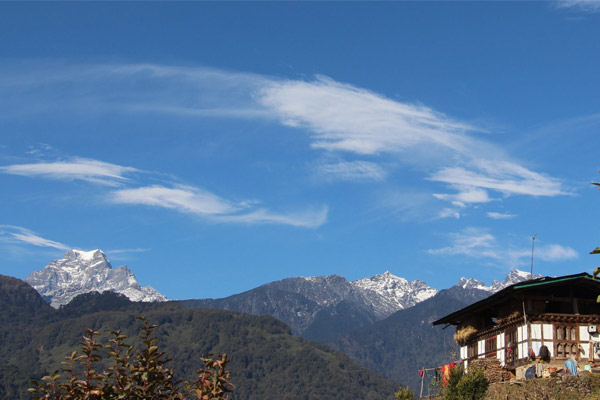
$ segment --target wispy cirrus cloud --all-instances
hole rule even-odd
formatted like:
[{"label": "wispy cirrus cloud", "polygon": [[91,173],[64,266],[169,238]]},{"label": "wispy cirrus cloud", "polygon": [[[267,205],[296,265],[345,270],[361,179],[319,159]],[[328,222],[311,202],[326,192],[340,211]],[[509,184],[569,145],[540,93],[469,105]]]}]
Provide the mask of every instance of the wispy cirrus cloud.
[{"label": "wispy cirrus cloud", "polygon": [[455,209],[451,208],[443,208],[438,214],[438,218],[440,219],[447,218],[451,218],[460,219],[461,215],[459,211]]},{"label": "wispy cirrus cloud", "polygon": [[476,170],[471,170],[461,167],[448,167],[440,170],[429,177],[430,180],[444,182],[454,186],[469,189],[474,188],[494,190],[507,195],[515,194],[537,196],[553,196],[569,194],[562,189],[562,184],[560,180],[537,173],[512,162],[496,160],[480,160],[472,162]]},{"label": "wispy cirrus cloud", "polygon": [[126,254],[137,253],[141,253],[150,251],[150,249],[148,248],[125,248],[123,249],[111,249],[106,251],[106,253],[113,255],[118,254],[116,255]]},{"label": "wispy cirrus cloud", "polygon": [[[0,94],[6,92],[12,100],[5,107],[8,118],[24,109],[49,111],[59,107],[91,112],[113,111],[121,113],[159,113],[180,118],[225,118],[267,120],[300,130],[307,136],[310,147],[316,151],[335,155],[338,160],[315,169],[316,173],[330,181],[339,180],[354,182],[387,181],[393,176],[393,169],[408,167],[423,179],[436,182],[449,192],[434,189],[435,198],[460,207],[500,200],[509,195],[553,197],[568,194],[563,182],[556,178],[531,170],[521,162],[510,158],[500,146],[485,139],[479,132],[486,130],[417,102],[400,101],[375,92],[323,76],[306,79],[284,79],[262,75],[209,68],[151,64],[69,65],[64,68],[31,69],[3,67],[8,78],[0,79]],[[53,90],[58,84],[63,94],[58,101],[53,95]],[[119,182],[122,178],[99,178],[107,184]]]},{"label": "wispy cirrus cloud", "polygon": [[[484,259],[500,263],[504,266],[510,266],[511,268],[520,263],[526,262],[531,256],[531,248],[518,246],[507,245],[502,243],[486,229],[469,227],[459,232],[449,234],[450,245],[444,247],[428,250],[428,254],[437,255],[465,256],[478,259]],[[575,259],[578,257],[578,253],[570,247],[557,244],[549,244],[545,245],[536,246],[535,258],[550,262],[561,261]]]},{"label": "wispy cirrus cloud", "polygon": [[512,219],[516,217],[518,215],[507,213],[491,212],[487,212],[486,215],[490,218],[498,220],[507,219]]},{"label": "wispy cirrus cloud", "polygon": [[69,250],[71,247],[62,243],[41,237],[37,233],[22,227],[10,225],[0,225],[0,241],[12,243],[24,243],[40,247],[48,247],[63,250]]},{"label": "wispy cirrus cloud", "polygon": [[327,179],[331,179],[349,181],[381,181],[385,180],[387,176],[387,172],[379,165],[377,163],[365,161],[341,161],[343,162],[321,164],[317,168],[318,174]]},{"label": "wispy cirrus cloud", "polygon": [[486,203],[493,200],[489,198],[487,191],[474,187],[466,187],[465,188],[463,184],[464,189],[460,191],[456,194],[434,194],[434,198],[435,197],[442,200],[450,201],[454,205],[460,207],[466,207],[467,204],[478,203]]},{"label": "wispy cirrus cloud", "polygon": [[429,249],[428,254],[460,255],[464,255],[472,257],[481,257],[498,258],[498,254],[495,248],[497,247],[496,238],[486,230],[477,228],[469,227],[460,232],[450,234],[451,245],[445,247],[434,249]]},{"label": "wispy cirrus cloud", "polygon": [[225,215],[216,217],[217,221],[237,223],[256,224],[283,224],[298,227],[311,228],[315,228],[320,226],[327,222],[328,206],[323,206],[317,209],[307,210],[298,212],[278,213],[264,209],[260,209],[246,213],[231,215]]},{"label": "wispy cirrus cloud", "polygon": [[114,203],[156,206],[173,209],[184,212],[201,215],[216,215],[233,213],[238,211],[244,207],[241,205],[236,205],[221,198],[209,192],[188,186],[179,185],[173,188],[164,187],[164,186],[155,185],[151,186],[123,189],[115,191],[110,194],[109,201]]},{"label": "wispy cirrus cloud", "polygon": [[134,168],[122,166],[91,159],[81,158],[74,158],[66,161],[42,162],[23,164],[15,164],[0,167],[0,172],[7,174],[44,178],[58,180],[80,180],[108,186],[117,186],[131,180],[124,175],[140,171]]},{"label": "wispy cirrus cloud", "polygon": [[554,7],[558,8],[567,9],[574,9],[579,11],[595,13],[600,12],[600,2],[597,0],[559,0],[553,3]]},{"label": "wispy cirrus cloud", "polygon": [[[318,227],[326,222],[328,209],[325,205],[316,211],[312,210],[288,213],[274,213],[265,208],[256,207],[255,201],[235,201],[227,200],[207,190],[192,186],[173,183],[168,186],[158,185],[143,186],[141,176],[151,174],[137,169],[91,159],[73,158],[67,161],[43,162],[23,164],[16,164],[0,167],[2,173],[48,179],[63,180],[80,180],[105,186],[122,187],[104,198],[110,203],[153,206],[201,216],[216,222],[233,222],[251,224],[280,224],[301,227]],[[124,176],[136,172],[139,179],[134,179]]]},{"label": "wispy cirrus cloud", "polygon": [[259,90],[257,96],[258,101],[277,115],[285,125],[304,128],[310,132],[313,138],[312,147],[321,149],[350,152],[360,154],[374,154],[384,152],[395,152],[423,144],[449,148],[459,152],[464,151],[465,139],[462,133],[474,129],[470,125],[456,121],[427,107],[395,101],[365,89],[337,82],[329,78],[320,76],[313,81],[289,81],[271,82]]},{"label": "wispy cirrus cloud", "polygon": [[253,202],[249,201],[243,202],[234,202],[223,199],[209,192],[189,186],[180,185],[172,188],[156,185],[154,186],[117,190],[111,193],[110,201],[114,203],[144,205],[172,209],[184,213],[200,216],[212,221],[219,222],[254,224],[281,224],[308,228],[317,227],[325,223],[327,218],[327,206],[315,211],[308,211],[292,213],[275,213],[263,208],[256,209]]},{"label": "wispy cirrus cloud", "polygon": [[[495,199],[489,192],[495,192],[501,195],[555,196],[568,194],[560,180],[531,170],[506,156],[500,147],[473,135],[479,128],[471,124],[454,119],[428,107],[390,99],[376,93],[347,84],[337,82],[327,77],[318,77],[312,81],[300,81],[294,80],[274,82],[259,90],[256,98],[277,116],[283,124],[310,132],[312,148],[333,152],[380,157],[369,162],[369,166],[377,166],[384,172],[381,161],[385,157],[400,157],[402,161],[421,168],[423,160],[428,160],[427,169],[437,169],[426,178],[443,184],[457,193],[439,193],[434,196],[461,208],[473,203],[486,203]],[[347,168],[338,168],[337,177],[348,180]],[[378,177],[388,176],[387,172]]]}]

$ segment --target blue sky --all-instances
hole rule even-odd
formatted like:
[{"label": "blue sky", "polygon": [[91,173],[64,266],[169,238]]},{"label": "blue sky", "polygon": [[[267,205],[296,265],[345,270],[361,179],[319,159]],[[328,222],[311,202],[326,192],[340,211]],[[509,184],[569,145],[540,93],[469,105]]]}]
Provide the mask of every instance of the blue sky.
[{"label": "blue sky", "polygon": [[514,268],[530,269],[531,237],[537,232],[534,272],[551,276],[592,270],[598,261],[587,253],[600,243],[598,223],[600,195],[589,183],[599,179],[600,161],[600,9],[595,2],[408,2],[128,3],[1,3],[0,12],[0,273],[23,278],[71,248],[104,250],[114,266],[128,264],[142,284],[152,286],[170,298],[222,297],[286,277],[339,274],[352,280],[388,271],[411,280],[420,279],[439,289],[453,285],[462,275],[490,282]]}]

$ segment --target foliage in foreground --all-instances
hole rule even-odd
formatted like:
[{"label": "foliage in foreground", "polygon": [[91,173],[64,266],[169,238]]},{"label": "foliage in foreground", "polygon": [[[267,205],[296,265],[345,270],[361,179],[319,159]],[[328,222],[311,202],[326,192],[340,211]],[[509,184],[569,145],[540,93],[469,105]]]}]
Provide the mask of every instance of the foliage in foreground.
[{"label": "foliage in foreground", "polygon": [[458,366],[451,370],[449,379],[443,395],[445,400],[478,400],[483,399],[487,392],[489,384],[481,368],[471,368],[468,373],[465,374],[462,366]]},{"label": "foliage in foreground", "polygon": [[395,393],[395,400],[413,400],[414,398],[414,394],[410,388],[408,387],[404,387]]},{"label": "foliage in foreground", "polygon": [[[108,344],[103,345],[95,339],[100,333],[89,329],[81,342],[81,355],[76,350],[67,356],[62,369],[62,374],[57,371],[53,375],[43,377],[41,382],[34,381],[35,388],[28,389],[34,394],[34,399],[78,400],[89,399],[170,399],[229,400],[229,394],[233,385],[229,381],[230,373],[226,368],[228,362],[226,354],[221,354],[218,359],[212,359],[210,354],[201,358],[205,366],[198,371],[198,379],[191,383],[174,380],[174,369],[166,367],[169,361],[156,345],[157,338],[151,336],[156,325],[150,325],[147,319],[140,317],[144,324],[140,337],[142,344],[138,350],[124,341],[128,338],[119,331],[111,331],[112,339],[108,340]],[[103,359],[102,348],[107,351],[109,366],[101,371],[97,370]]]}]

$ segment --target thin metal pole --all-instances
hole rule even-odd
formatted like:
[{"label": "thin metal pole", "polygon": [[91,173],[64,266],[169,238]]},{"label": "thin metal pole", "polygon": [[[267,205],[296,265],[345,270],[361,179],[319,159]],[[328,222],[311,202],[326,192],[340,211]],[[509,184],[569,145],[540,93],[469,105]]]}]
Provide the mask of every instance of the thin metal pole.
[{"label": "thin metal pole", "polygon": [[532,251],[531,262],[531,266],[530,279],[533,279],[533,269],[534,251],[534,245],[537,234],[536,232],[535,234],[532,238]]},{"label": "thin metal pole", "polygon": [[427,369],[423,368],[423,375],[420,377],[422,378],[421,383],[419,399],[422,399],[423,397],[423,393],[424,377]]}]

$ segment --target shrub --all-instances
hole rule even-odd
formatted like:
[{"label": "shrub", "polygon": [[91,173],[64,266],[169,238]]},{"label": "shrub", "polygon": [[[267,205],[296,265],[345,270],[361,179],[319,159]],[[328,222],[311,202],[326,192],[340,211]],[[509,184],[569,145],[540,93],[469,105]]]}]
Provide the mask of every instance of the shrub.
[{"label": "shrub", "polygon": [[[128,399],[187,400],[191,399],[206,400],[230,400],[229,394],[233,385],[229,382],[230,374],[226,367],[228,362],[226,354],[222,354],[215,360],[210,354],[200,358],[205,367],[198,371],[198,380],[191,383],[174,380],[174,370],[167,367],[169,361],[156,345],[157,339],[151,335],[157,325],[150,325],[144,317],[138,317],[144,324],[140,337],[142,345],[137,349],[124,341],[128,338],[119,331],[111,332],[112,337],[104,346],[95,339],[101,334],[89,329],[81,342],[81,353],[75,351],[65,357],[61,373],[56,371],[51,375],[42,377],[41,382],[33,381],[35,387],[28,389],[33,395],[33,399],[74,400],[113,399]],[[108,356],[108,366],[101,371],[96,370],[103,360],[102,348]]]},{"label": "shrub", "polygon": [[467,374],[464,374],[463,367],[459,366],[451,370],[447,386],[444,392],[444,399],[449,400],[481,400],[486,394],[489,384],[481,368],[471,368]]},{"label": "shrub", "polygon": [[395,393],[395,400],[412,400],[414,399],[414,395],[412,391],[409,387],[404,387],[399,390],[399,391]]}]

